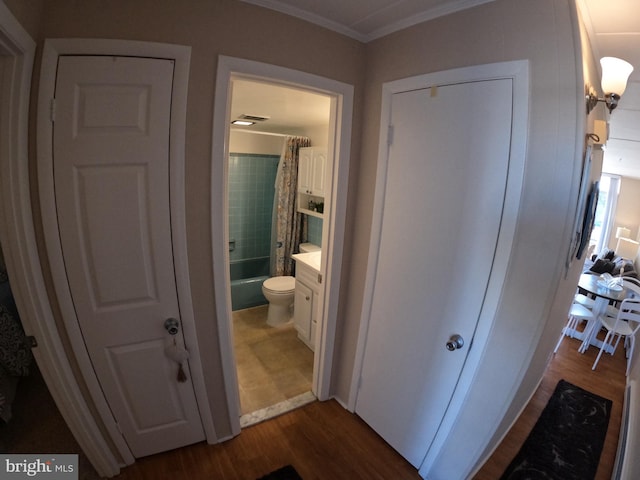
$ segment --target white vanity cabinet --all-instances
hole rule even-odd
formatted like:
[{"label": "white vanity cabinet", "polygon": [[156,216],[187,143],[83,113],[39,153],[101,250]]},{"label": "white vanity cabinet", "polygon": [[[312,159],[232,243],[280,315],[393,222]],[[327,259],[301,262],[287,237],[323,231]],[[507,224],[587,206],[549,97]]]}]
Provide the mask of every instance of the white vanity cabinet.
[{"label": "white vanity cabinet", "polygon": [[298,182],[298,210],[304,213],[320,217],[322,217],[322,213],[309,209],[309,201],[316,203],[324,203],[326,177],[327,147],[301,147],[299,151]]},{"label": "white vanity cabinet", "polygon": [[313,351],[315,350],[316,337],[318,329],[318,312],[319,308],[320,282],[319,268],[315,268],[315,257],[319,258],[319,251],[317,256],[310,253],[297,254],[293,256],[296,260],[296,283],[294,301],[294,324],[298,333],[298,337]]}]

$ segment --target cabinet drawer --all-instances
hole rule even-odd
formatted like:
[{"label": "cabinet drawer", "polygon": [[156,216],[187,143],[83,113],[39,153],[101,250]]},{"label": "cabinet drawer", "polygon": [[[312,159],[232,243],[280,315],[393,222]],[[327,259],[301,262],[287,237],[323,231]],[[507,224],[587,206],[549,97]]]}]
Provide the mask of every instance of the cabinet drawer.
[{"label": "cabinet drawer", "polygon": [[297,262],[295,275],[296,279],[296,284],[300,281],[315,291],[319,291],[318,274],[315,270],[306,266],[301,262]]}]

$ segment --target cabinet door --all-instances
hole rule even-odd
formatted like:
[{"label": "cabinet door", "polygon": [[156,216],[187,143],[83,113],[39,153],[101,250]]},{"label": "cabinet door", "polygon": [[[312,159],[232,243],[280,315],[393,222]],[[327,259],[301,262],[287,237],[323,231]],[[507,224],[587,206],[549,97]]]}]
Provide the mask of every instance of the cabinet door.
[{"label": "cabinet door", "polygon": [[311,192],[312,159],[312,149],[307,147],[299,149],[298,181],[298,192],[308,194]]},{"label": "cabinet door", "polygon": [[297,280],[296,284],[294,302],[294,320],[295,326],[301,338],[308,342],[310,341],[310,336],[313,307],[313,291],[306,285]]},{"label": "cabinet door", "polygon": [[310,186],[312,194],[316,196],[324,196],[325,191],[325,181],[326,149],[313,149],[312,166],[310,176]]}]

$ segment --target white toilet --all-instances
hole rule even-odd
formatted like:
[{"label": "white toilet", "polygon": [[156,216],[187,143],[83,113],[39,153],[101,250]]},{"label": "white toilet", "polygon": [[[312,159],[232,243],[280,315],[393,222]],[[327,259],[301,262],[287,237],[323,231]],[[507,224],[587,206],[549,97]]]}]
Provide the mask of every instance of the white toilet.
[{"label": "white toilet", "polygon": [[267,323],[269,326],[276,327],[284,324],[290,321],[292,317],[292,307],[294,302],[295,288],[295,278],[292,276],[280,276],[276,277],[272,277],[264,281],[262,285],[262,293],[269,302]]}]

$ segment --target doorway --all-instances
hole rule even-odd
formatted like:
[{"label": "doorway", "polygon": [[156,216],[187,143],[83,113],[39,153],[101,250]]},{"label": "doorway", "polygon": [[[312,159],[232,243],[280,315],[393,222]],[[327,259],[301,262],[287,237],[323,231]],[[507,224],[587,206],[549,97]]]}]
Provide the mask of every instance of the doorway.
[{"label": "doorway", "polygon": [[[297,407],[315,399],[311,392],[313,375],[313,348],[297,329],[296,314],[290,310],[280,325],[272,326],[267,323],[269,304],[262,291],[262,283],[271,277],[277,277],[276,258],[283,250],[298,253],[292,234],[287,234],[284,225],[298,224],[300,234],[295,241],[307,243],[321,250],[323,217],[299,212],[294,205],[285,208],[290,197],[297,199],[298,195],[287,188],[288,179],[297,180],[297,170],[290,165],[298,158],[285,158],[284,153],[288,139],[296,138],[313,146],[326,148],[330,114],[330,97],[298,88],[252,79],[233,77],[230,116],[228,175],[229,272],[232,306],[232,325],[241,414],[241,428]],[[278,218],[286,218],[286,222],[279,222]]]},{"label": "doorway", "polygon": [[311,389],[315,396],[321,400],[328,399],[331,373],[344,229],[353,97],[353,87],[336,81],[276,66],[227,57],[219,57],[214,117],[212,172],[213,249],[216,302],[219,321],[218,326],[230,419],[234,434],[239,434],[241,415],[235,349],[233,342],[231,289],[228,268],[230,260],[229,205],[228,184],[229,170],[228,166],[232,91],[232,82],[240,79],[256,81],[329,97],[330,111],[327,138],[328,164],[327,180],[331,187],[324,193],[326,204],[321,239],[323,251],[321,264],[322,280],[318,314],[321,319],[313,365]]}]

